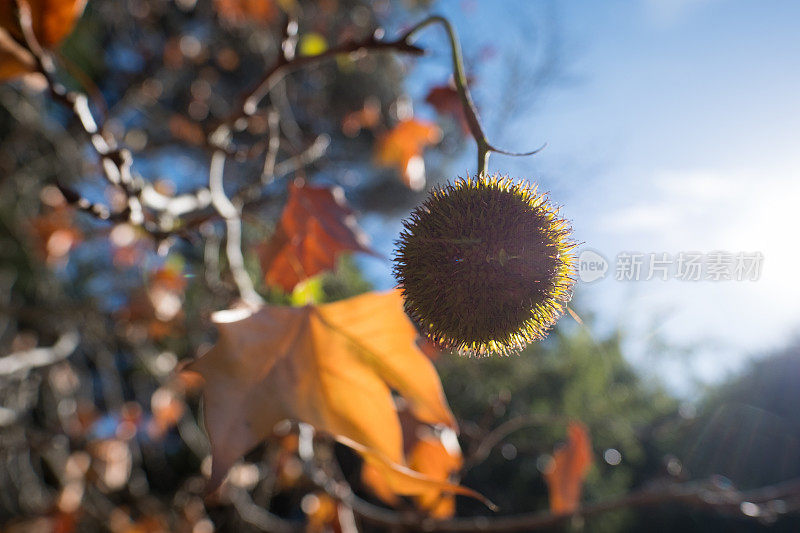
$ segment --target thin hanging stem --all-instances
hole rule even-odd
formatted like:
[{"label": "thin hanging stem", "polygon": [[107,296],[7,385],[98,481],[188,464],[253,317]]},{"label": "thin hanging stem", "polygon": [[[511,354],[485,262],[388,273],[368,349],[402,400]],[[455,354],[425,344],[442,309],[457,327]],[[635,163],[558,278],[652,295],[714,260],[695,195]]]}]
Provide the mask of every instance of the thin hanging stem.
[{"label": "thin hanging stem", "polygon": [[477,144],[477,176],[483,176],[487,170],[490,154],[494,152],[515,156],[522,156],[533,155],[539,152],[543,147],[525,153],[516,153],[496,148],[489,142],[480,121],[477,110],[470,93],[467,79],[465,74],[463,57],[459,40],[456,32],[450,21],[442,16],[434,15],[420,22],[408,30],[398,41],[405,42],[424,28],[437,23],[442,25],[447,32],[453,65],[453,75],[456,88],[470,132]]}]

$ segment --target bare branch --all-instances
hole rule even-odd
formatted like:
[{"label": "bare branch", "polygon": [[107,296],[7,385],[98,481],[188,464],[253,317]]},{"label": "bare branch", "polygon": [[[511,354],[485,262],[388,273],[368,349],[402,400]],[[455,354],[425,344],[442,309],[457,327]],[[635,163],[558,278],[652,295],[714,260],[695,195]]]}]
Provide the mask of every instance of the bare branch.
[{"label": "bare branch", "polygon": [[79,338],[78,332],[71,331],[61,335],[53,346],[49,347],[39,348],[10,354],[4,357],[0,358],[0,375],[9,375],[21,372],[26,372],[34,368],[51,365],[60,361],[66,358],[73,353],[78,344]]},{"label": "bare branch", "polygon": [[274,179],[275,164],[280,146],[280,116],[276,110],[271,109],[268,113],[268,124],[269,138],[260,181],[263,186],[269,183]]},{"label": "bare branch", "polygon": [[241,217],[239,209],[232,203],[225,193],[223,183],[224,167],[227,155],[221,150],[216,150],[212,156],[209,172],[209,188],[211,196],[211,203],[219,214],[225,219],[227,228],[226,251],[229,267],[242,299],[246,303],[254,307],[258,307],[263,304],[263,300],[255,290],[251,279],[245,268],[241,245]]},{"label": "bare branch", "polygon": [[229,496],[240,517],[248,523],[263,531],[278,533],[292,533],[305,531],[304,524],[289,521],[280,518],[262,508],[254,502],[246,490],[236,487],[230,486],[229,491]]},{"label": "bare branch", "polygon": [[[275,86],[281,80],[289,73],[304,67],[316,64],[343,54],[350,54],[362,51],[379,51],[383,50],[422,56],[424,49],[409,43],[410,33],[394,41],[383,41],[383,29],[377,29],[367,39],[357,40],[350,40],[316,55],[310,56],[295,56],[293,46],[289,55],[286,46],[288,39],[284,39],[283,51],[274,64],[264,75],[256,88],[244,95],[241,104],[236,111],[218,126],[217,130],[224,128],[232,129],[239,119],[245,118],[254,114],[257,110],[260,103]],[[290,28],[292,21],[287,24],[287,35],[291,36]]]},{"label": "bare branch", "polygon": [[274,174],[276,178],[284,176],[312,163],[324,156],[330,144],[330,137],[324,134],[317,137],[313,143],[302,152],[295,156],[280,162],[275,166]]},{"label": "bare branch", "polygon": [[513,156],[527,156],[537,154],[543,147],[532,151],[521,153],[514,153],[496,148],[489,142],[482,126],[474,103],[469,90],[459,39],[454,28],[448,19],[442,16],[434,15],[422,21],[407,31],[399,40],[406,43],[414,35],[428,26],[434,24],[441,24],[448,36],[453,66],[453,75],[455,84],[470,132],[477,144],[478,153],[477,174],[479,176],[485,173],[487,168],[490,154],[495,152]]},{"label": "bare branch", "polygon": [[562,419],[546,415],[526,415],[513,418],[501,424],[485,436],[475,450],[465,462],[461,472],[465,472],[479,464],[487,458],[491,452],[500,442],[511,434],[523,428],[564,421]]},{"label": "bare branch", "polygon": [[764,521],[774,520],[779,515],[795,511],[792,507],[777,505],[781,500],[800,496],[800,479],[795,479],[781,484],[763,487],[748,493],[722,487],[711,482],[673,483],[634,492],[613,499],[585,505],[572,513],[556,514],[548,512],[529,513],[500,517],[477,517],[440,521],[430,520],[416,521],[412,518],[378,508],[352,496],[349,503],[353,503],[353,509],[366,521],[389,526],[403,526],[433,532],[469,532],[490,531],[495,532],[528,531],[553,527],[577,517],[587,518],[620,509],[658,506],[668,504],[676,504],[726,513],[736,517],[756,519]]}]

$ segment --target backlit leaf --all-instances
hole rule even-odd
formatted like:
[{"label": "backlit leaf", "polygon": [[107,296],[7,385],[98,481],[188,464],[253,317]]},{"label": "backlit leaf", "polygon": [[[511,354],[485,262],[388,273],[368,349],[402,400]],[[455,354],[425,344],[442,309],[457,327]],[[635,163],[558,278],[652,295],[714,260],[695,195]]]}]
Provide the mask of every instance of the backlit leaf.
[{"label": "backlit leaf", "polygon": [[571,422],[568,427],[568,439],[566,444],[554,451],[552,467],[546,472],[544,477],[548,487],[550,500],[550,508],[553,513],[570,513],[577,509],[580,501],[580,497],[584,480],[592,463],[591,441],[585,426],[579,422]]},{"label": "backlit leaf", "polygon": [[[75,24],[82,14],[86,4],[86,0],[21,0],[29,6],[31,15],[31,23],[36,37],[40,45],[46,48],[52,48],[58,45],[72,30]],[[4,0],[0,5],[0,27],[4,28],[13,36],[19,40],[23,39],[16,8],[12,0]]]},{"label": "backlit leaf", "polygon": [[283,212],[277,229],[269,242],[260,249],[260,260],[267,284],[278,286],[289,292],[300,282],[316,274],[333,268],[339,253],[346,251],[373,253],[367,246],[367,237],[357,225],[353,213],[347,205],[341,188],[314,187],[297,180],[289,186],[289,198]]},{"label": "backlit leaf", "polygon": [[422,154],[426,146],[438,143],[441,138],[441,131],[438,126],[432,123],[416,119],[410,119],[401,122],[378,140],[375,149],[375,161],[381,165],[394,167],[400,172],[403,182],[413,190],[422,190],[425,185],[425,169]]},{"label": "backlit leaf", "polygon": [[190,365],[188,369],[201,373],[205,380],[204,399],[207,432],[211,440],[213,463],[210,484],[217,487],[233,463],[248,450],[272,434],[277,423],[287,418],[308,423],[317,429],[350,441],[376,455],[373,461],[403,465],[403,444],[400,424],[391,391],[395,391],[405,399],[416,418],[428,424],[441,424],[454,428],[456,424],[444,397],[439,379],[431,362],[415,345],[416,330],[403,311],[401,294],[394,291],[386,293],[370,293],[334,303],[300,308],[267,306],[254,313],[238,310],[220,312],[213,316],[219,327],[219,340],[211,350]]},{"label": "backlit leaf", "polygon": [[[411,432],[410,443],[406,442],[408,468],[440,483],[452,483],[463,464],[463,459],[455,434],[447,429],[437,436],[431,428],[412,420],[413,431],[405,431],[406,436]],[[398,483],[396,472],[380,468],[369,462],[365,462],[362,471],[362,482],[366,485],[382,500],[391,505],[396,505],[400,502],[396,496],[403,493],[396,490],[402,483]],[[452,492],[448,492],[447,487],[432,485],[427,489],[419,491],[414,498],[416,505],[433,517],[442,519],[452,517],[455,511],[455,499]],[[403,417],[404,425],[410,417]]]},{"label": "backlit leaf", "polygon": [[[400,495],[413,495],[420,501],[427,502],[432,505],[431,510],[436,511],[436,505],[443,495],[462,494],[479,500],[494,511],[497,507],[490,501],[479,493],[455,483],[435,478],[413,469],[396,463],[377,450],[371,449],[345,438],[340,437],[338,440],[359,452],[365,462],[366,466],[373,468],[378,476],[386,485],[392,493]],[[448,510],[446,505],[440,512]]]},{"label": "backlit leaf", "polygon": [[[442,436],[437,436],[431,433],[421,436],[412,449],[408,458],[409,467],[426,475],[436,480],[445,481],[449,480],[458,473],[463,464],[463,458],[454,435],[446,433]],[[416,502],[419,507],[435,518],[448,518],[453,516],[455,512],[455,500],[452,494],[444,494],[440,491],[430,490],[416,497]],[[448,443],[442,439],[447,436],[452,437],[452,443]]]}]

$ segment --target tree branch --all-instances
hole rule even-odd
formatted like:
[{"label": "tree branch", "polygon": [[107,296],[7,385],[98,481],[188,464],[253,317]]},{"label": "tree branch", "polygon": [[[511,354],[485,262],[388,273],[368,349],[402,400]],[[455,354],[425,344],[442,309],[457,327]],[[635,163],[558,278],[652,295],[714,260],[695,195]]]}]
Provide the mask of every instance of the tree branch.
[{"label": "tree branch", "polygon": [[263,304],[263,300],[255,290],[251,279],[245,268],[241,245],[241,217],[240,210],[230,201],[224,190],[223,179],[226,156],[224,150],[217,150],[213,153],[209,169],[209,188],[211,196],[211,203],[219,214],[225,219],[227,231],[226,246],[226,253],[228,260],[228,264],[242,299],[245,303],[253,307],[258,307]]},{"label": "tree branch", "polygon": [[496,148],[489,142],[480,121],[476,107],[472,99],[464,69],[464,63],[459,40],[454,28],[448,19],[442,16],[434,15],[422,21],[407,31],[399,40],[406,42],[414,35],[431,24],[441,24],[445,30],[447,34],[451,51],[454,81],[470,132],[477,144],[477,175],[480,176],[486,173],[490,154],[494,152],[512,156],[525,156],[534,155],[540,151],[543,147],[525,153],[516,153]]},{"label": "tree branch", "polygon": [[[364,51],[391,51],[416,55],[422,55],[425,50],[407,42],[411,35],[408,33],[393,41],[386,41],[382,40],[384,32],[379,28],[372,33],[368,38],[360,40],[350,40],[316,55],[310,56],[298,56],[287,54],[285,49],[273,65],[264,75],[256,87],[245,95],[236,111],[220,124],[217,129],[225,127],[233,130],[237,120],[251,116],[257,111],[260,103],[282,78],[288,74],[301,68],[314,65],[342,54],[349,54]],[[294,22],[290,20],[286,28],[291,27]]]},{"label": "tree branch", "polygon": [[68,357],[77,348],[79,337],[76,331],[71,331],[61,335],[52,347],[39,348],[10,354],[4,357],[0,358],[0,375],[9,375],[21,372],[26,372],[34,368],[51,365]]},{"label": "tree branch", "polygon": [[800,478],[778,484],[764,487],[748,492],[742,492],[729,488],[722,487],[712,481],[685,483],[671,483],[657,487],[637,491],[615,498],[585,505],[570,513],[556,514],[548,512],[529,513],[499,517],[489,517],[485,516],[438,521],[427,519],[422,521],[377,507],[353,496],[348,499],[355,512],[366,521],[385,526],[402,526],[432,532],[474,532],[487,531],[498,532],[529,531],[557,526],[577,517],[587,518],[622,509],[648,507],[670,504],[675,504],[721,512],[743,519],[757,519],[769,522],[781,515],[796,512],[795,508],[775,504],[785,499],[800,496]]}]

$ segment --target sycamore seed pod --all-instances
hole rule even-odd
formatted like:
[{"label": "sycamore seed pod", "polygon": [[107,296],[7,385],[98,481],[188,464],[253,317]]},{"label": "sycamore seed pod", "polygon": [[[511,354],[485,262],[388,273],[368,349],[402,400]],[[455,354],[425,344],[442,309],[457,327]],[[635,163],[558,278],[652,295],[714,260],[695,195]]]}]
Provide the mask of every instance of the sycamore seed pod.
[{"label": "sycamore seed pod", "polygon": [[506,177],[461,178],[437,190],[404,221],[404,229],[397,244],[394,271],[403,294],[406,312],[429,338],[440,347],[471,355],[509,354],[542,337],[561,315],[571,296],[574,262],[570,226],[533,186],[515,182]]}]

